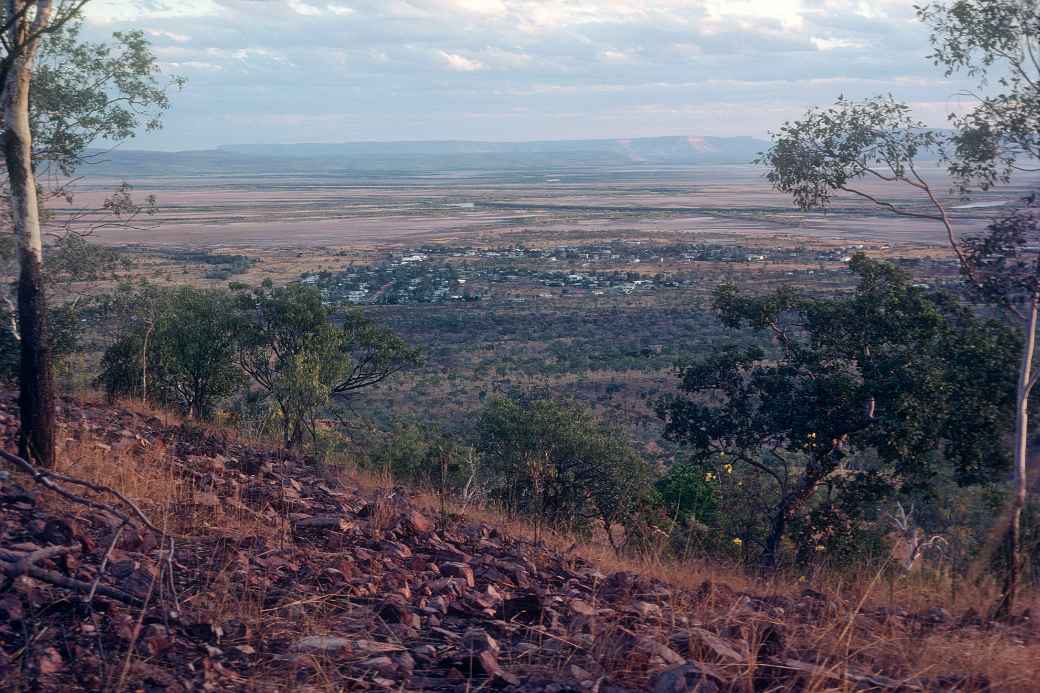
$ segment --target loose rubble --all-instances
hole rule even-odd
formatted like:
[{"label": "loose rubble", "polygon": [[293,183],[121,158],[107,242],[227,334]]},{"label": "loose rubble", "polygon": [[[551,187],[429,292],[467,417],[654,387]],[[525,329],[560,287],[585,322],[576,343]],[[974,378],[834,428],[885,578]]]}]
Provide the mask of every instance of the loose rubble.
[{"label": "loose rubble", "polygon": [[[813,653],[794,646],[784,629],[850,608],[809,589],[800,598],[756,597],[707,582],[692,594],[643,575],[627,572],[601,573],[594,565],[482,524],[423,512],[400,488],[367,490],[343,484],[305,458],[241,443],[219,434],[102,404],[66,401],[61,405],[65,433],[70,443],[87,441],[103,454],[159,455],[181,481],[178,509],[192,518],[152,518],[177,535],[172,556],[162,539],[139,529],[118,526],[105,513],[55,505],[27,479],[0,474],[0,548],[22,554],[53,546],[76,547],[39,562],[41,568],[134,597],[142,608],[99,593],[84,596],[21,574],[0,588],[0,679],[43,691],[119,689],[148,691],[332,689],[415,691],[498,690],[609,693],[643,690],[672,693],[748,690],[747,663],[758,662],[755,689],[796,689],[822,670]],[[861,617],[908,630],[973,628],[935,610],[922,614],[863,613]],[[865,669],[841,673],[849,687],[947,691],[951,682],[882,678]],[[0,400],[0,426],[7,450],[14,450],[15,402],[7,395]]]}]

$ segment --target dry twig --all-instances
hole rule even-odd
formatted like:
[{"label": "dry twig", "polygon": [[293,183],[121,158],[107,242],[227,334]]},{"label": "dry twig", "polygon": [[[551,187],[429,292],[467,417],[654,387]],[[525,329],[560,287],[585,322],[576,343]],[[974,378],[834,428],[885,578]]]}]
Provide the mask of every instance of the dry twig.
[{"label": "dry twig", "polygon": [[23,458],[0,449],[0,457],[30,476],[36,482],[58,494],[69,501],[111,514],[126,524],[132,523],[130,517],[109,505],[73,493],[56,484],[54,480],[87,488],[97,493],[106,493],[115,497],[128,507],[141,523],[158,534],[164,533],[154,526],[138,506],[121,493],[113,488],[49,470],[40,469]]}]

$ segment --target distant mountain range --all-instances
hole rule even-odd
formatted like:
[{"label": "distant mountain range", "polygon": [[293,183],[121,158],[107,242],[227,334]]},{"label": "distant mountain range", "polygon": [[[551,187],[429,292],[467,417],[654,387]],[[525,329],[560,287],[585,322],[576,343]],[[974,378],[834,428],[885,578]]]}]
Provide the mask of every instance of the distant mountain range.
[{"label": "distant mountain range", "polygon": [[724,164],[747,163],[768,147],[768,142],[750,137],[696,137],[670,136],[649,138],[570,140],[517,142],[443,141],[224,145],[212,150],[169,152],[133,150],[116,150],[98,157],[99,161],[82,170],[82,174],[127,176],[156,175],[275,173],[422,172],[452,170],[546,169],[558,166],[666,164]]}]

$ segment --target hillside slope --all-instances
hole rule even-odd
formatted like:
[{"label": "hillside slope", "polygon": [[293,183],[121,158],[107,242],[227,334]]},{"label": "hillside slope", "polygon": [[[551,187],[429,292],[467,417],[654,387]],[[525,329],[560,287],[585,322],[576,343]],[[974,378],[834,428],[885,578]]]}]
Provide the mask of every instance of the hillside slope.
[{"label": "hillside slope", "polygon": [[[110,484],[137,502],[174,542],[139,527],[123,527],[105,512],[68,504],[20,474],[0,475],[0,563],[9,576],[0,593],[0,677],[9,688],[40,690],[423,690],[622,691],[811,690],[1028,690],[1036,680],[1040,635],[1028,619],[1010,628],[983,623],[971,614],[957,619],[938,607],[912,612],[848,601],[804,587],[743,592],[709,580],[689,588],[583,558],[575,548],[561,551],[483,522],[435,513],[402,488],[354,482],[305,459],[235,440],[228,435],[97,402],[65,400],[61,405],[65,443],[61,472]],[[14,450],[15,402],[9,393],[0,398],[0,425],[6,450]],[[92,586],[94,592],[55,586],[55,576]],[[22,558],[56,546],[30,569]]]}]

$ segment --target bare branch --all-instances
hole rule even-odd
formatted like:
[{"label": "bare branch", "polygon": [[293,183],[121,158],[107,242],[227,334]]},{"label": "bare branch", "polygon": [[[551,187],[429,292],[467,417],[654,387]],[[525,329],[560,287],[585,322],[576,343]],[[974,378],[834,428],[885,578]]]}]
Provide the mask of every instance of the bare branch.
[{"label": "bare branch", "polygon": [[0,449],[0,457],[32,477],[34,481],[53,491],[66,499],[78,504],[109,513],[126,523],[131,523],[130,517],[107,504],[98,502],[70,492],[52,481],[52,479],[84,487],[99,493],[106,493],[114,496],[131,509],[133,515],[148,528],[159,534],[163,534],[132,501],[116,490],[109,487],[48,470],[43,470],[20,457]]}]

